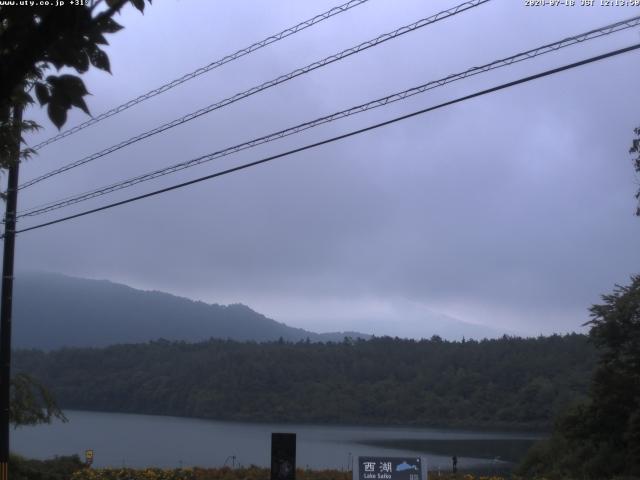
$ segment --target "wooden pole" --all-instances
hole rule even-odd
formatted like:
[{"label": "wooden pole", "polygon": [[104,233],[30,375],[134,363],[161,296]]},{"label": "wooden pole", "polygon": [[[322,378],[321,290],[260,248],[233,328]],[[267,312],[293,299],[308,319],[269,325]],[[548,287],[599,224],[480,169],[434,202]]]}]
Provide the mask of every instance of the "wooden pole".
[{"label": "wooden pole", "polygon": [[17,201],[22,113],[22,106],[14,106],[13,114],[14,143],[11,147],[9,160],[7,196],[6,201],[2,283],[2,293],[0,311],[0,480],[8,480],[10,417],[11,334],[14,261]]}]

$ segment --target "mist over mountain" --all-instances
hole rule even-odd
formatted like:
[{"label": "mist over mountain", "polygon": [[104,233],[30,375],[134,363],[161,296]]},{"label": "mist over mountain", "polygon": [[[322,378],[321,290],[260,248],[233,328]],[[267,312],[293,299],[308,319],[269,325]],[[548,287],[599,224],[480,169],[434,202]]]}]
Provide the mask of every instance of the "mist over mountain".
[{"label": "mist over mountain", "polygon": [[342,341],[345,336],[367,338],[371,336],[355,332],[316,333],[286,325],[269,318],[242,304],[222,305],[205,303],[156,291],[143,291],[110,281],[85,279],[50,273],[30,273],[17,274],[14,289],[13,344],[15,348],[53,349],[63,347],[98,347],[121,343],[138,343],[161,338],[169,340],[200,341],[212,338],[231,339],[241,341],[272,341],[281,338],[288,341],[310,340],[315,341]]}]

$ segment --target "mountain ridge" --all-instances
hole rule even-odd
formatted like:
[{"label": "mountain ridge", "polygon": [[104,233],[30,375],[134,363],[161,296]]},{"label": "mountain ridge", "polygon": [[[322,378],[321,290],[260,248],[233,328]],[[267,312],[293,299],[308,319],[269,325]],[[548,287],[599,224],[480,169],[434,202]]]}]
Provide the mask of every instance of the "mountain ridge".
[{"label": "mountain ridge", "polygon": [[213,338],[263,342],[281,339],[288,341],[342,341],[345,336],[367,339],[370,335],[354,332],[338,332],[318,333],[290,326],[270,318],[241,303],[227,305],[211,304],[155,290],[142,290],[108,280],[87,279],[47,272],[21,272],[16,277],[14,291],[13,335],[15,348],[54,349],[64,347],[100,347],[120,343],[137,343],[164,338],[168,340],[200,341]]}]

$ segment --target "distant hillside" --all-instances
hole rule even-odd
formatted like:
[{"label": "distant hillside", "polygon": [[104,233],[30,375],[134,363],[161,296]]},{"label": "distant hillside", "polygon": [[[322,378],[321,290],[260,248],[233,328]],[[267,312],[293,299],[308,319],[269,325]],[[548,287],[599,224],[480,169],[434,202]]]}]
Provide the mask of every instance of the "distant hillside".
[{"label": "distant hillside", "polygon": [[13,335],[15,348],[29,348],[52,349],[69,346],[87,347],[112,345],[118,343],[138,343],[161,338],[169,340],[201,341],[211,338],[233,339],[243,341],[272,341],[281,338],[288,341],[310,340],[315,341],[342,341],[345,336],[368,338],[368,335],[351,332],[320,334],[289,326],[266,317],[241,304],[225,306],[215,304],[211,305],[156,291],[143,291],[108,281],[83,279],[48,273],[23,273],[16,276],[14,291]]},{"label": "distant hillside", "polygon": [[376,338],[366,341],[334,343],[278,342],[259,344],[213,340],[195,344],[161,341],[137,345],[121,345],[98,349],[64,349],[46,353],[31,350],[14,352],[15,371],[29,372],[49,386],[62,408],[185,416],[216,419],[286,422],[441,425],[445,426],[535,429],[549,428],[554,417],[572,403],[585,396],[596,359],[595,349],[585,336],[575,334],[529,339],[504,337],[496,340],[449,342],[436,338],[422,341]]}]

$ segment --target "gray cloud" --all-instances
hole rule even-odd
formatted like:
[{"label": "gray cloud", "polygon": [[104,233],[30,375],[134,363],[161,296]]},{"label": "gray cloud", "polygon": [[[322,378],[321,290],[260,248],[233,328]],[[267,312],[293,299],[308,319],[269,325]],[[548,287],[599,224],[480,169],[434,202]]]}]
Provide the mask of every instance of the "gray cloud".
[{"label": "gray cloud", "polygon": [[[17,268],[40,269],[113,280],[216,302],[240,301],[292,325],[319,330],[356,329],[427,336],[455,319],[506,331],[532,334],[576,330],[588,318],[586,308],[617,283],[624,283],[638,269],[640,222],[633,217],[635,181],[627,151],[638,116],[638,54],[631,54],[471,101],[270,164],[92,216],[19,236]],[[214,150],[396,91],[632,15],[636,10],[599,8],[527,9],[519,2],[494,2],[282,85],[22,192],[20,202],[24,207],[92,188]],[[154,4],[143,17],[130,11],[122,19],[127,28],[112,38],[113,77],[94,71],[85,79],[93,94],[90,107],[96,113],[333,5],[329,2],[220,3],[177,1]],[[408,1],[402,4],[374,1],[205,76],[52,146],[22,169],[24,180],[314,60],[452,5]],[[637,30],[438,89],[408,101],[345,120],[113,195],[116,200],[271,154],[637,41]],[[31,114],[49,127],[38,138],[54,133],[40,111]],[[67,210],[72,212],[103,203],[104,199]],[[74,113],[70,125],[84,117]]]}]

